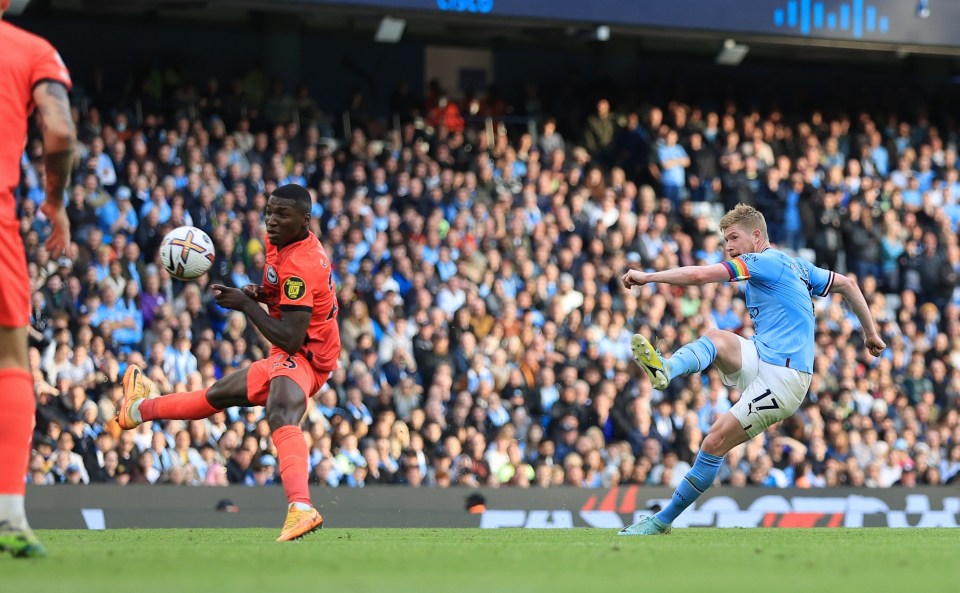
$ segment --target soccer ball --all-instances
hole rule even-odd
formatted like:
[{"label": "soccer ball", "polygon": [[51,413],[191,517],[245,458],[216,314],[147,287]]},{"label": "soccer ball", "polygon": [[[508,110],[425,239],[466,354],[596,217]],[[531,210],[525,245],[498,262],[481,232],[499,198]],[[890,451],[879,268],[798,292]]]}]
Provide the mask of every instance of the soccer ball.
[{"label": "soccer ball", "polygon": [[162,264],[171,276],[180,280],[193,280],[208,272],[214,261],[215,255],[214,245],[209,237],[204,231],[192,226],[181,226],[170,231],[162,240],[159,251]]}]

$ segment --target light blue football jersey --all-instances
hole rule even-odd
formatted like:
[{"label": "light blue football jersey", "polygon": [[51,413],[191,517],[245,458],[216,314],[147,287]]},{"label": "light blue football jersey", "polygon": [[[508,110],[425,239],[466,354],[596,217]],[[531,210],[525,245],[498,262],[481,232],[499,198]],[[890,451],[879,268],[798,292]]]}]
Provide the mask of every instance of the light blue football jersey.
[{"label": "light blue football jersey", "polygon": [[827,296],[835,278],[834,272],[819,268],[803,259],[791,257],[775,249],[768,248],[760,253],[745,254],[724,263],[732,281],[746,281],[746,304],[755,329],[754,341],[762,361],[812,374],[815,341],[814,337],[815,319],[811,296]]}]

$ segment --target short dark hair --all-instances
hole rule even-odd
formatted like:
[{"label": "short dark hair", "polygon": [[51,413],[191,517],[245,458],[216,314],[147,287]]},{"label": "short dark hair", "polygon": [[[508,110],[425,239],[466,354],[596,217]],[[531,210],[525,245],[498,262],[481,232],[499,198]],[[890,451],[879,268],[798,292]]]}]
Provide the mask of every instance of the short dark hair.
[{"label": "short dark hair", "polygon": [[271,195],[276,197],[293,201],[298,209],[304,214],[310,213],[312,209],[312,199],[307,189],[300,185],[291,183],[279,187],[274,190]]}]

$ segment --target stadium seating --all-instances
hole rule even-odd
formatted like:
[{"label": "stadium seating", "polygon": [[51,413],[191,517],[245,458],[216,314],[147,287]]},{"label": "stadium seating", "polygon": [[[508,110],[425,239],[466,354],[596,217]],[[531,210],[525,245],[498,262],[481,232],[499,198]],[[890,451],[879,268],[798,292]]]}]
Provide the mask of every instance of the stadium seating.
[{"label": "stadium seating", "polygon": [[[414,486],[545,486],[677,485],[713,419],[739,397],[713,370],[655,392],[630,359],[629,336],[638,331],[659,337],[667,353],[715,326],[751,336],[751,320],[735,284],[687,288],[645,287],[636,298],[619,287],[618,278],[630,265],[656,269],[722,260],[716,225],[724,209],[745,201],[764,211],[776,246],[857,277],[890,348],[877,361],[863,351],[855,317],[838,298],[816,299],[818,353],[809,400],[797,415],[728,455],[719,477],[723,484],[795,487],[955,484],[960,480],[960,188],[955,137],[927,122],[739,110],[735,104],[721,113],[674,101],[659,107],[583,104],[580,133],[538,123],[536,135],[484,100],[471,108],[427,98],[396,118],[344,112],[351,134],[344,138],[308,96],[276,97],[255,105],[263,91],[227,96],[190,95],[171,87],[166,102],[138,112],[94,104],[80,114],[83,158],[75,176],[68,210],[76,243],[65,257],[53,261],[42,246],[48,227],[36,207],[42,195],[40,147],[34,139],[25,150],[19,208],[34,287],[30,358],[37,386],[38,424],[29,478],[34,485],[77,482],[270,485],[279,479],[275,451],[261,409],[231,409],[204,421],[151,423],[123,435],[112,420],[125,366],[143,363],[165,393],[203,387],[265,355],[269,346],[242,315],[217,308],[207,288],[212,281],[238,286],[263,280],[263,196],[282,183],[306,184],[316,196],[312,225],[335,262],[343,349],[340,368],[313,401],[305,423],[314,484],[344,487],[396,483]],[[158,243],[167,230],[183,224],[199,226],[215,240],[218,256],[209,276],[188,284],[172,280],[157,263]],[[401,122],[381,135],[380,121]]]}]

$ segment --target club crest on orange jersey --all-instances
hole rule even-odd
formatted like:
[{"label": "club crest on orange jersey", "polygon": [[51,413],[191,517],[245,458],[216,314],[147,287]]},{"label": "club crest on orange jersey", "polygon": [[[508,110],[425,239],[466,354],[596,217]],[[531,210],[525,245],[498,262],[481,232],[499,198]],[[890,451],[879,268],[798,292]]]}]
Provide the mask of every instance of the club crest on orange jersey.
[{"label": "club crest on orange jersey", "polygon": [[283,283],[283,290],[286,297],[291,300],[299,300],[305,294],[305,283],[300,277],[290,277]]},{"label": "club crest on orange jersey", "polygon": [[272,265],[267,267],[266,274],[267,283],[275,285],[278,283],[278,276],[275,268]]}]

